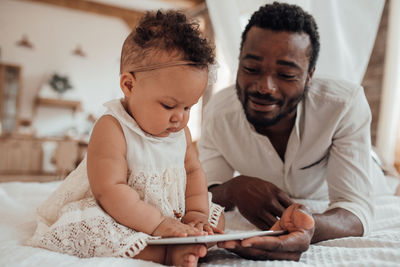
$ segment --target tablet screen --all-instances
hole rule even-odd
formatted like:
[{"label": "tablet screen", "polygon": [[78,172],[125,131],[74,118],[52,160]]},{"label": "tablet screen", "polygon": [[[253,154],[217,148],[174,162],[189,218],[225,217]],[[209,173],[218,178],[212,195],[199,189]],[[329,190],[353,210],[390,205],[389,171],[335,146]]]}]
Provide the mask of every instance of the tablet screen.
[{"label": "tablet screen", "polygon": [[156,245],[177,244],[181,244],[202,243],[207,243],[224,241],[233,240],[241,240],[252,237],[259,236],[273,236],[280,235],[286,232],[282,230],[278,231],[267,230],[269,231],[256,231],[236,232],[221,234],[198,236],[181,237],[163,238],[151,239],[146,242],[150,245]]}]

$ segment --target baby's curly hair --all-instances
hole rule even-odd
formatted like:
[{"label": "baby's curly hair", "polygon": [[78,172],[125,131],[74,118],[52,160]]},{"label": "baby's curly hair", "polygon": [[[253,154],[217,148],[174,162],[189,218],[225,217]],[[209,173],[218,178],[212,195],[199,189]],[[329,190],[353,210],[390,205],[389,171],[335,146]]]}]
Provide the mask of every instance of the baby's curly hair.
[{"label": "baby's curly hair", "polygon": [[183,13],[171,10],[163,12],[159,10],[155,12],[147,12],[145,16],[141,19],[138,25],[130,34],[126,39],[122,47],[120,71],[121,73],[125,72],[125,67],[129,65],[144,66],[157,63],[160,55],[166,52],[173,58],[180,60],[194,61],[196,67],[201,69],[215,63],[215,57],[213,48],[206,39],[201,37],[198,23],[189,21]]},{"label": "baby's curly hair", "polygon": [[242,35],[242,39],[240,49],[241,50],[246,39],[248,31],[254,26],[275,31],[284,31],[309,34],[311,45],[309,68],[309,72],[315,67],[320,48],[318,28],[314,18],[300,7],[296,5],[290,5],[290,4],[274,2],[273,4],[268,4],[261,7],[251,17]]}]

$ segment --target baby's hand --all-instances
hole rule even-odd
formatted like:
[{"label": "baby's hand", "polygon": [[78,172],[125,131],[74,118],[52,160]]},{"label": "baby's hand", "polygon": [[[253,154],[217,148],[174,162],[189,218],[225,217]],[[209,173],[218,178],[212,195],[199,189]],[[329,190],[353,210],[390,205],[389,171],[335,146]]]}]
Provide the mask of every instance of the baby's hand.
[{"label": "baby's hand", "polygon": [[165,217],[163,221],[159,224],[152,234],[153,236],[170,237],[180,237],[193,236],[202,235],[202,232],[198,230],[198,228],[183,223],[178,220],[173,218]]},{"label": "baby's hand", "polygon": [[188,225],[192,226],[196,228],[200,231],[207,234],[211,235],[215,233],[223,234],[223,231],[217,228],[211,226],[208,221],[208,216],[203,213],[195,211],[188,211],[182,219],[182,222]]}]

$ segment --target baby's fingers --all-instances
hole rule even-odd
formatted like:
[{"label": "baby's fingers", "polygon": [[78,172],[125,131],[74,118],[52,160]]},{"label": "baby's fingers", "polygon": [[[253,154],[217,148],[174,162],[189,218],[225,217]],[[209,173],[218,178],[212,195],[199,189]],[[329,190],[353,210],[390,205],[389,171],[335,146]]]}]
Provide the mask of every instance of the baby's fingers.
[{"label": "baby's fingers", "polygon": [[208,224],[204,224],[203,227],[203,229],[202,230],[208,234],[210,235],[214,234],[213,228]]},{"label": "baby's fingers", "polygon": [[193,237],[193,235],[197,236],[198,235],[202,235],[202,228],[200,231],[195,225],[191,225],[189,224],[184,226],[186,227],[185,231],[188,235],[192,235]]},{"label": "baby's fingers", "polygon": [[[205,225],[207,225],[202,222],[196,222],[194,226],[200,234],[198,235],[207,235],[209,232],[205,230]],[[212,229],[211,232],[210,234],[212,234]]]},{"label": "baby's fingers", "polygon": [[226,233],[222,230],[216,227],[211,227],[213,232],[214,233],[219,234],[223,234]]},{"label": "baby's fingers", "polygon": [[203,232],[205,224],[201,222],[197,222],[195,225],[195,228],[199,230],[201,232]]}]

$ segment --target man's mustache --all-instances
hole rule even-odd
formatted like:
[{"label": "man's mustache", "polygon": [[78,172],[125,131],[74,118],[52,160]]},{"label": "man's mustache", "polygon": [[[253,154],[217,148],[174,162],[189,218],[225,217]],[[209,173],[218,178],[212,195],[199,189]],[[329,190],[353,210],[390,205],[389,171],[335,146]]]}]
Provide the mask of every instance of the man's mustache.
[{"label": "man's mustache", "polygon": [[262,94],[258,92],[253,92],[251,93],[247,93],[247,98],[250,97],[255,98],[268,102],[277,102],[281,103],[282,101],[282,100],[272,97],[271,94]]}]

